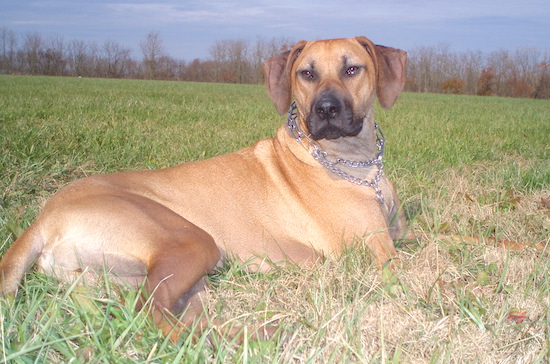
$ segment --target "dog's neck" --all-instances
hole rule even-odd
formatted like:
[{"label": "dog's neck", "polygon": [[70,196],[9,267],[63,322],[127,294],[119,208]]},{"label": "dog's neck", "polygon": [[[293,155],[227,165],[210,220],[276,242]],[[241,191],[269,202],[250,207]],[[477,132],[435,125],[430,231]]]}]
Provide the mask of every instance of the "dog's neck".
[{"label": "dog's neck", "polygon": [[[383,159],[385,139],[380,127],[375,122],[371,111],[365,118],[362,131],[356,137],[342,137],[335,140],[326,140],[318,141],[314,140],[300,128],[298,121],[299,113],[293,102],[288,113],[287,127],[294,139],[306,149],[311,156],[325,168],[339,177],[352,183],[373,188],[379,201],[384,205],[384,197],[378,185],[383,172]],[[371,175],[370,179],[364,177]]]}]

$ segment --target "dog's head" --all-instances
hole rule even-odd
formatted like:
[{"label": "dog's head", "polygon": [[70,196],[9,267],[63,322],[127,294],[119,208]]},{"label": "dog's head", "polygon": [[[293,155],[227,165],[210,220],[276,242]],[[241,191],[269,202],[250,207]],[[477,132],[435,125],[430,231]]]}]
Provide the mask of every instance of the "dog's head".
[{"label": "dog's head", "polygon": [[268,92],[278,112],[282,115],[289,109],[293,94],[308,132],[313,139],[333,139],[345,136],[355,136],[361,131],[364,119],[373,106],[375,94],[383,108],[391,108],[404,86],[406,67],[406,53],[402,50],[376,45],[363,36],[349,39],[338,39],[308,42],[302,41],[295,45],[292,50],[268,59],[264,65],[266,75]]}]

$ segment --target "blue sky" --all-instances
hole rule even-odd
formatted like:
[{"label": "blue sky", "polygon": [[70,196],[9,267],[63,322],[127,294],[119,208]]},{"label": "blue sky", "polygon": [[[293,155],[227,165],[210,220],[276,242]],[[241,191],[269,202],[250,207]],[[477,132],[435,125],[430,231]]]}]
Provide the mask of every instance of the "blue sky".
[{"label": "blue sky", "polygon": [[67,41],[77,39],[102,43],[108,39],[116,41],[133,50],[134,56],[139,57],[139,43],[151,31],[158,31],[168,53],[175,58],[189,60],[209,57],[208,49],[216,40],[231,39],[255,40],[258,36],[267,39],[285,37],[295,41],[364,35],[376,43],[405,49],[446,43],[454,51],[475,50],[490,51],[500,49],[515,49],[519,47],[533,47],[550,51],[550,0],[362,0],[246,0],[238,1],[204,0],[177,1],[173,0],[146,1],[99,0],[0,0],[0,24],[21,36],[28,32],[37,32],[46,37],[59,35]]}]

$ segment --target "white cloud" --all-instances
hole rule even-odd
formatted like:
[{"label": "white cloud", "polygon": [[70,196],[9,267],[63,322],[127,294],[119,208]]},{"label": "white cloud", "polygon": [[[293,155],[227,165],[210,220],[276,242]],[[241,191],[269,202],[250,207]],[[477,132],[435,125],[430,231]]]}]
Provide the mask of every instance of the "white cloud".
[{"label": "white cloud", "polygon": [[238,6],[233,5],[231,6],[226,3],[215,3],[202,1],[195,6],[190,6],[189,3],[184,6],[176,3],[141,3],[131,4],[127,3],[113,4],[108,4],[108,9],[118,14],[123,14],[127,20],[147,19],[149,23],[154,21],[173,22],[181,22],[202,23],[206,22],[214,24],[225,23],[240,23],[243,21],[249,21],[260,18],[265,15],[265,9],[258,7],[248,7],[243,9]]}]

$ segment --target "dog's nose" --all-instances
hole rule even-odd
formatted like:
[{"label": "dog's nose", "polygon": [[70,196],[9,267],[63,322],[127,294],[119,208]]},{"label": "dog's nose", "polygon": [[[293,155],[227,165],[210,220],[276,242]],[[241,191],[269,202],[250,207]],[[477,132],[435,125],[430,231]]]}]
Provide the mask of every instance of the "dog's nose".
[{"label": "dog's nose", "polygon": [[334,118],[340,113],[341,109],[341,104],[339,100],[331,96],[320,98],[317,102],[314,109],[316,113],[321,120],[325,120],[329,119]]}]

